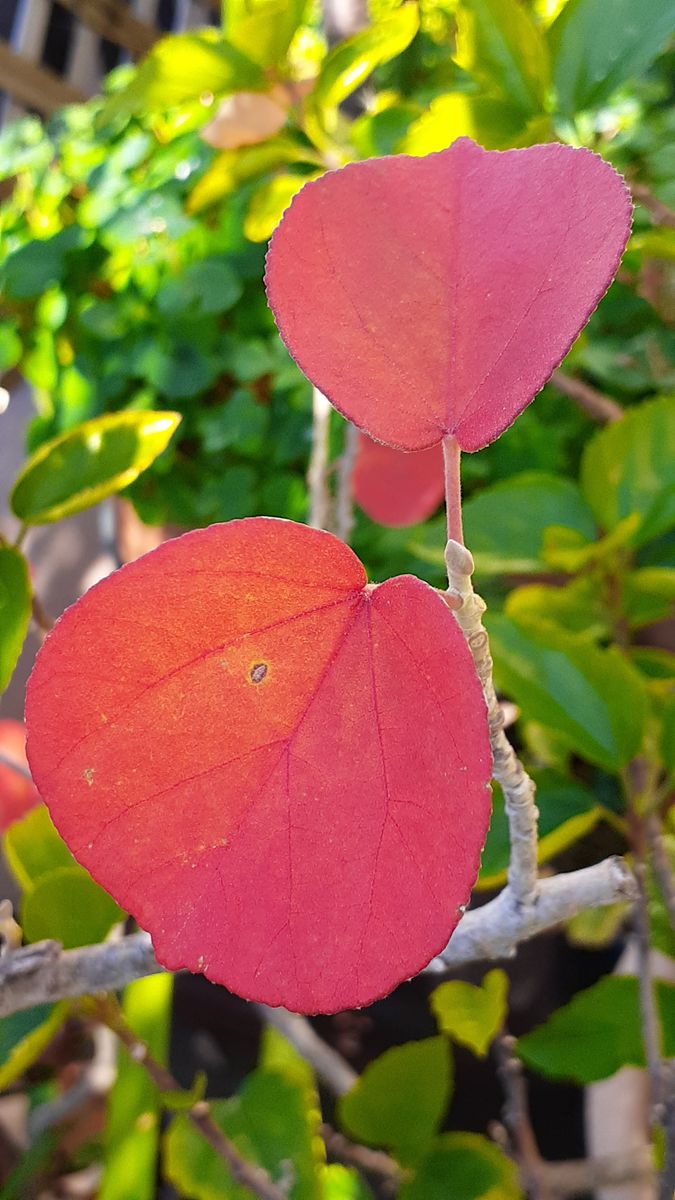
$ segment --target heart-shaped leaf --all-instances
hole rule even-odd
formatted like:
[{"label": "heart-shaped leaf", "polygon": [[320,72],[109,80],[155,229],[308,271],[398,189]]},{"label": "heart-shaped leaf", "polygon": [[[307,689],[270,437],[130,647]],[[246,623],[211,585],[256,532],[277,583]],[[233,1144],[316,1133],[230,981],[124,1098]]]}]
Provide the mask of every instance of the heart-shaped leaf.
[{"label": "heart-shaped leaf", "polygon": [[294,199],[273,236],[267,262],[267,293],[283,339],[304,372],[344,415],[376,439],[409,451],[423,449],[452,434],[464,450],[475,451],[495,439],[534,397],[563,358],[613,278],[629,234],[631,206],[627,189],[613,168],[588,150],[553,144],[503,152],[486,151],[468,138],[460,138],[447,150],[422,158],[399,156],[352,164],[306,185]]},{"label": "heart-shaped leaf", "polygon": [[386,526],[403,527],[426,520],[438,507],[444,495],[443,457],[441,447],[436,446],[414,453],[406,453],[374,441],[362,433],[359,438],[353,477],[353,491],[355,500],[372,519]]},{"label": "heart-shaped leaf", "polygon": [[435,591],[413,577],[399,577],[374,588],[351,550],[328,534],[284,521],[254,518],[192,532],[152,552],[99,583],[62,617],[41,651],[27,691],[28,753],[36,782],[63,837],[81,864],[152,934],[159,959],[172,970],[187,966],[247,997],[310,1013],[367,1004],[419,970],[444,946],[474,881],[489,819],[490,754],[484,701],[468,649],[450,611]]}]

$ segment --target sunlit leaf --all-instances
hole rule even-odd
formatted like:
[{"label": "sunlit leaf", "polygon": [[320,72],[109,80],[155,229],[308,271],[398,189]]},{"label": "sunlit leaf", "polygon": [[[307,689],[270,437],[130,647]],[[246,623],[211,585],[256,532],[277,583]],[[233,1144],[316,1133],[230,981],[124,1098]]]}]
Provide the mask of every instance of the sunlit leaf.
[{"label": "sunlit leaf", "polygon": [[104,939],[114,924],[121,920],[124,914],[116,903],[80,866],[62,867],[41,876],[24,896],[21,911],[21,922],[26,939],[31,942],[52,939],[60,942],[66,949],[95,943]]},{"label": "sunlit leaf", "polygon": [[485,975],[481,985],[477,986],[461,980],[453,980],[443,983],[431,993],[430,1004],[440,1030],[454,1040],[467,1047],[480,1057],[485,1057],[492,1041],[502,1028],[507,1012],[508,978],[501,969],[493,969]]},{"label": "sunlit leaf", "polygon": [[413,1177],[403,1183],[399,1195],[401,1200],[521,1200],[522,1194],[519,1184],[516,1165],[492,1142],[478,1134],[468,1133],[450,1133],[438,1138],[430,1152]]},{"label": "sunlit leaf", "polygon": [[4,1090],[17,1081],[40,1057],[47,1048],[63,1024],[69,1012],[69,1006],[66,1001],[62,1001],[52,1007],[45,1005],[16,1014],[0,1021],[0,1050],[2,1054],[0,1065],[0,1090]]},{"label": "sunlit leaf", "polygon": [[459,65],[475,77],[490,92],[527,115],[542,111],[550,74],[547,45],[525,7],[516,0],[460,0],[457,11],[457,45],[455,57]]},{"label": "sunlit leaf", "polygon": [[406,3],[368,28],[341,42],[326,56],[311,97],[311,103],[314,110],[319,112],[336,108],[365,81],[375,68],[402,53],[410,43],[417,32],[419,21],[417,5],[413,3]]}]

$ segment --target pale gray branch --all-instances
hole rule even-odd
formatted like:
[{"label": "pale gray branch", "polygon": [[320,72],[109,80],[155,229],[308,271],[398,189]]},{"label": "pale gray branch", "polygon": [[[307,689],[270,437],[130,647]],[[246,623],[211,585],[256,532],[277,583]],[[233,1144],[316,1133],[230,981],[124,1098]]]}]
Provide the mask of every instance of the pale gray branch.
[{"label": "pale gray branch", "polygon": [[341,1055],[329,1045],[317,1034],[309,1021],[303,1016],[289,1012],[282,1008],[273,1008],[263,1004],[256,1004],[256,1008],[265,1022],[273,1027],[287,1039],[301,1056],[313,1067],[318,1077],[332,1093],[339,1096],[349,1091],[357,1081],[358,1075]]},{"label": "pale gray branch", "polygon": [[32,776],[27,766],[19,762],[4,751],[0,749],[0,765],[6,767],[28,781],[32,782]]},{"label": "pale gray branch", "polygon": [[329,402],[318,389],[313,388],[312,447],[307,475],[307,480],[309,495],[309,518],[308,523],[313,529],[329,529],[331,522],[331,497],[328,485],[330,418],[331,407]]},{"label": "pale gray branch", "polygon": [[358,444],[359,430],[348,421],[345,428],[343,453],[340,458],[337,468],[337,485],[335,505],[335,534],[343,541],[349,544],[354,522],[352,486],[352,480]]}]

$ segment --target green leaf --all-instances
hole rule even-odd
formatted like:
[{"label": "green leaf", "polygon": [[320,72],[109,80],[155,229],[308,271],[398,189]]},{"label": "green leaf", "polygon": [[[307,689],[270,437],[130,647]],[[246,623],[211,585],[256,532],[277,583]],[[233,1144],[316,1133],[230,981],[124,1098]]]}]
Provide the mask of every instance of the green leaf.
[{"label": "green leaf", "polygon": [[577,914],[566,922],[565,928],[567,939],[572,945],[594,950],[607,948],[616,940],[630,910],[630,905],[625,902],[618,902],[614,904],[585,910]]},{"label": "green leaf", "polygon": [[524,119],[521,111],[506,104],[502,98],[459,92],[454,92],[435,98],[431,103],[428,111],[410,125],[400,148],[401,152],[413,155],[424,155],[447,148],[457,137],[468,136],[477,141],[486,149],[494,149],[511,146],[523,129]]},{"label": "green leaf", "polygon": [[[576,994],[570,1003],[554,1012],[549,1020],[518,1040],[518,1053],[528,1067],[551,1078],[571,1080],[584,1086],[610,1076],[626,1065],[641,1067],[646,1066],[641,1024],[638,979],[627,976],[607,976],[594,985]],[[656,980],[655,989],[662,1025],[664,1058],[671,1058],[675,1053],[675,986]]]},{"label": "green leaf", "polygon": [[[675,959],[675,933],[659,882],[651,863],[647,875],[647,890],[650,933],[650,945],[662,953]],[[661,833],[662,850],[671,873],[671,879],[675,877],[675,837],[667,833]]]},{"label": "green leaf", "polygon": [[196,184],[190,195],[187,207],[190,213],[196,213],[215,203],[231,193],[241,185],[283,165],[305,163],[319,167],[323,163],[314,150],[286,135],[282,134],[260,143],[221,152]]},{"label": "green leaf", "polygon": [[370,1200],[371,1194],[356,1171],[345,1167],[339,1164],[332,1164],[325,1167],[321,1174],[322,1189],[321,1194],[321,1200]]},{"label": "green leaf", "polygon": [[23,351],[23,344],[15,321],[3,321],[0,325],[0,372],[8,371],[19,362]]},{"label": "green leaf", "polygon": [[0,692],[4,691],[10,680],[23,646],[30,618],[32,593],[28,565],[22,553],[13,547],[0,545]]},{"label": "green leaf", "polygon": [[456,61],[490,92],[527,115],[535,114],[542,110],[549,81],[550,69],[546,43],[524,6],[515,0],[461,0],[457,13]]},{"label": "green leaf", "polygon": [[[157,1159],[159,1150],[160,1122],[163,1099],[144,1067],[121,1049],[119,1054],[117,1077],[108,1098],[107,1113],[103,1142],[103,1174],[97,1200],[154,1200],[157,1190]],[[168,1060],[173,978],[168,972],[132,982],[125,990],[122,1005],[125,1019],[136,1035],[147,1045],[154,1060],[165,1066]]]},{"label": "green leaf", "polygon": [[492,1142],[478,1134],[468,1133],[450,1133],[439,1137],[413,1178],[404,1182],[399,1193],[400,1200],[521,1200],[522,1196],[515,1164]]},{"label": "green leaf", "polygon": [[317,178],[316,174],[305,176],[287,173],[276,175],[262,183],[252,194],[244,221],[244,234],[251,242],[263,242],[269,238],[293,198],[310,178]]},{"label": "green leaf", "polygon": [[559,109],[567,116],[604,103],[621,84],[642,74],[660,52],[675,29],[675,5],[672,0],[647,0],[637,9],[634,0],[613,0],[610,13],[605,0],[569,0],[548,32]]},{"label": "green leaf", "polygon": [[584,450],[581,467],[581,484],[582,490],[602,529],[611,531],[623,520],[637,513],[641,518],[641,523],[634,537],[635,544],[641,544],[665,532],[675,524],[675,397],[668,396],[642,403],[629,411],[618,421],[611,423],[594,436]]},{"label": "green leaf", "polygon": [[62,867],[76,867],[75,860],[56,830],[45,805],[41,804],[34,808],[19,821],[13,824],[4,835],[3,848],[8,864],[23,892],[29,891],[40,878]]},{"label": "green leaf", "polygon": [[416,4],[407,3],[373,25],[340,43],[326,56],[310,99],[310,104],[313,112],[325,114],[335,109],[367,79],[376,67],[385,63],[401,54],[412,41],[419,28],[419,16]]},{"label": "green leaf", "polygon": [[227,31],[230,42],[251,60],[264,68],[279,65],[284,59],[294,35],[302,19],[308,0],[271,0],[271,2],[256,5],[247,11],[240,11],[234,20],[228,23]]},{"label": "green leaf", "polygon": [[220,95],[237,91],[262,89],[265,85],[264,76],[259,66],[226,41],[207,30],[168,36],[158,42],[139,66],[129,84],[109,97],[100,113],[99,122],[103,124],[122,115],[142,114],[156,110],[162,111],[200,98],[204,94]]},{"label": "green leaf", "polygon": [[205,451],[210,454],[220,454],[225,448],[234,447],[241,454],[260,452],[260,439],[266,430],[269,420],[269,413],[263,405],[257,403],[246,389],[240,388],[234,391],[228,401],[224,404],[204,409],[197,418],[197,428],[203,440]]},{"label": "green leaf", "polygon": [[68,1002],[62,1001],[53,1006],[43,1005],[11,1016],[0,1021],[0,1090],[4,1090],[19,1079],[39,1058],[50,1043],[68,1016],[69,1008]]},{"label": "green leaf", "polygon": [[167,280],[156,293],[156,301],[161,313],[168,316],[187,317],[191,318],[225,312],[234,306],[242,296],[243,284],[226,255],[208,258],[189,264],[180,276]]},{"label": "green leaf", "polygon": [[502,970],[496,968],[486,973],[480,987],[461,980],[453,980],[442,984],[430,994],[430,1004],[440,1030],[454,1040],[467,1047],[480,1057],[485,1057],[491,1043],[504,1024],[507,1012],[508,978]]},{"label": "green leaf", "polygon": [[137,412],[129,411],[95,418],[44,444],[31,456],[12,489],[10,503],[15,515],[28,524],[43,524],[53,522],[76,513],[125,488],[145,470],[165,448],[181,419],[180,414],[169,412]]},{"label": "green leaf", "polygon": [[463,517],[466,543],[474,558],[477,572],[484,574],[539,572],[546,569],[547,565],[543,557],[544,540],[547,529],[558,526],[570,529],[583,540],[591,541],[597,533],[593,516],[575,484],[570,481],[540,472],[527,472],[486,489],[470,499],[464,506]]},{"label": "green leaf", "polygon": [[116,903],[89,875],[84,868],[77,865],[72,867],[62,867],[40,877],[22,899],[21,922],[26,939],[30,942],[52,939],[58,941],[67,949],[102,941],[115,923],[121,920],[124,914]]},{"label": "green leaf", "polygon": [[622,578],[621,608],[631,628],[639,628],[675,616],[675,567],[644,567],[628,573]]},{"label": "green leaf", "polygon": [[546,624],[577,634],[593,641],[609,636],[610,630],[609,618],[601,590],[596,579],[589,575],[575,579],[563,587],[533,584],[514,589],[507,596],[504,608],[505,614],[526,628],[534,626],[541,628]]},{"label": "green leaf", "polygon": [[[321,1200],[316,1141],[318,1127],[317,1113],[308,1108],[304,1087],[273,1072],[258,1069],[248,1076],[239,1094],[231,1100],[211,1101],[211,1112],[216,1122],[244,1156],[264,1167],[275,1181],[288,1176],[291,1163],[293,1183],[289,1192],[290,1200]],[[235,1184],[224,1163],[184,1115],[180,1114],[173,1121],[164,1141],[164,1174],[176,1189],[191,1200],[251,1200],[248,1190]]]},{"label": "green leaf", "polygon": [[[594,794],[582,785],[551,770],[531,772],[537,786],[537,803],[539,811],[538,863],[545,863],[591,831],[603,815],[603,810],[596,804]],[[490,828],[482,857],[478,888],[491,889],[505,884],[510,852],[509,828],[501,789],[495,784],[493,788],[493,808]]]},{"label": "green leaf", "polygon": [[60,281],[65,272],[69,253],[85,244],[92,237],[75,224],[48,238],[32,239],[11,252],[0,268],[0,287],[3,293],[13,299],[27,299],[39,296]]},{"label": "green leaf", "polygon": [[666,706],[663,716],[662,726],[661,749],[663,760],[670,773],[675,775],[675,696]]},{"label": "green leaf", "polygon": [[603,650],[590,645],[587,640],[548,626],[541,632],[520,627],[506,616],[493,613],[488,621],[497,687],[515,700],[525,717],[549,727],[577,754],[612,772],[625,765],[638,751],[643,736],[647,707],[646,693],[640,676],[614,648]]},{"label": "green leaf", "polygon": [[338,1118],[347,1135],[359,1142],[389,1148],[403,1165],[415,1163],[427,1152],[446,1110],[452,1087],[452,1059],[448,1041],[440,1036],[409,1043],[389,1049],[368,1065],[354,1086],[338,1103]]}]

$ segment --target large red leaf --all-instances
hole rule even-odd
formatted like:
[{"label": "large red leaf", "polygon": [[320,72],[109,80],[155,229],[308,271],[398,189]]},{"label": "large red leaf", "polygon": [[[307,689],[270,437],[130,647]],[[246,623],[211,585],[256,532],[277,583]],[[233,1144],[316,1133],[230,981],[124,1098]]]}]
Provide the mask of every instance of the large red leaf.
[{"label": "large red leaf", "polygon": [[631,207],[627,190],[615,170],[592,152],[552,143],[519,150],[487,152],[467,138],[460,138],[447,150],[421,158],[395,156],[350,165],[305,185],[287,210],[272,239],[267,262],[267,292],[282,338],[306,375],[346,417],[377,439],[406,450],[423,449],[452,433],[463,450],[474,451],[494,440],[532,399],[559,364],[613,278],[629,234]]},{"label": "large red leaf", "polygon": [[452,615],[437,592],[411,576],[367,586],[362,565],[350,549],[328,534],[284,521],[255,517],[194,532],[162,546],[99,583],[62,617],[41,650],[27,693],[28,754],[36,781],[58,828],[78,859],[152,935],[159,959],[168,966],[201,972],[244,996],[302,1011],[332,1011],[368,1003],[418,971],[445,944],[474,881],[489,820],[490,753],[484,702],[468,649]]},{"label": "large red leaf", "polygon": [[376,442],[364,434],[360,434],[353,476],[353,494],[358,504],[374,520],[386,526],[402,527],[426,520],[438,507],[444,495],[443,453],[440,444],[418,452],[407,453]]},{"label": "large red leaf", "polygon": [[[33,783],[10,766],[0,763],[0,833],[5,832],[10,825],[21,818],[39,802],[40,798]],[[12,719],[0,719],[0,751],[20,768],[28,768],[25,749],[25,729],[22,723]]]}]

